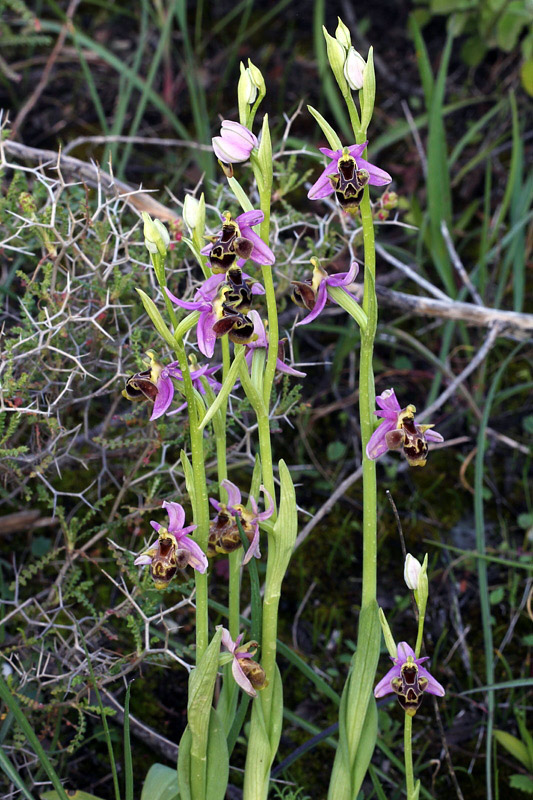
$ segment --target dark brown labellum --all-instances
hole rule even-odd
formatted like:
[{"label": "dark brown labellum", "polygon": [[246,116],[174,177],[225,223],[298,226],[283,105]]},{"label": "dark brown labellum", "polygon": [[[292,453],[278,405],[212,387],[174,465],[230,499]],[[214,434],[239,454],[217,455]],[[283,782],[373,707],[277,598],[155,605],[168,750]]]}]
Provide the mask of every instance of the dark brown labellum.
[{"label": "dark brown labellum", "polygon": [[253,243],[245,238],[238,235],[238,227],[234,221],[230,220],[226,220],[223,224],[219,235],[211,239],[214,243],[208,257],[214,273],[225,272],[234,265],[237,257],[247,260],[251,255],[253,248]]},{"label": "dark brown labellum", "polygon": [[266,687],[268,683],[264,669],[256,662],[252,659],[248,658],[236,658],[244,673],[254,688],[260,690]]},{"label": "dark brown labellum", "polygon": [[416,664],[411,664],[407,662],[401,666],[401,676],[391,679],[391,686],[397,695],[400,704],[406,713],[410,716],[414,716],[419,708],[423,698],[423,694],[427,687],[428,683],[428,678],[418,676],[418,669]]},{"label": "dark brown labellum", "polygon": [[151,369],[136,374],[130,377],[126,382],[124,393],[131,400],[140,400],[145,398],[150,400],[155,401],[158,393],[157,387],[151,379]]},{"label": "dark brown labellum", "polygon": [[357,169],[356,161],[351,155],[344,155],[339,159],[338,164],[339,173],[329,176],[338,201],[342,208],[349,211],[355,210],[359,205],[363,196],[364,189],[369,180],[369,171]]},{"label": "dark brown labellum", "polygon": [[312,287],[309,283],[303,282],[293,281],[292,284],[293,287],[291,297],[295,304],[310,311],[314,309],[316,302],[316,294]]}]

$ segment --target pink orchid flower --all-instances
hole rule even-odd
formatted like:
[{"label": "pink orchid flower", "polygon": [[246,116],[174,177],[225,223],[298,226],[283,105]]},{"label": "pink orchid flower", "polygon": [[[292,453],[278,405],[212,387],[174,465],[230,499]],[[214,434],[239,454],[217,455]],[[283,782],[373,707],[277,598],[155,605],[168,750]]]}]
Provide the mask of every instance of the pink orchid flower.
[{"label": "pink orchid flower", "polygon": [[379,698],[391,693],[395,693],[402,707],[409,716],[414,716],[420,705],[424,692],[438,696],[445,696],[445,691],[442,686],[421,664],[428,660],[428,657],[416,658],[415,653],[406,642],[399,642],[398,647],[398,655],[392,659],[394,665],[376,686],[374,690],[375,697]]},{"label": "pink orchid flower", "polygon": [[220,513],[229,513],[240,518],[243,530],[250,542],[248,549],[243,560],[243,565],[249,562],[253,556],[260,559],[260,538],[259,523],[271,517],[274,511],[274,503],[271,496],[264,486],[259,487],[268,501],[268,507],[263,512],[259,512],[257,502],[254,497],[250,497],[251,511],[247,510],[241,502],[241,493],[237,486],[228,480],[223,480],[220,485],[225,489],[228,495],[227,503],[223,504],[216,499],[210,498],[211,505]]},{"label": "pink orchid flower", "polygon": [[251,697],[256,697],[257,693],[256,689],[261,689],[268,685],[265,673],[263,669],[253,658],[256,652],[258,646],[258,642],[252,641],[242,646],[243,634],[240,634],[234,642],[230,634],[227,629],[222,628],[222,645],[233,655],[232,666],[232,674],[237,684]]},{"label": "pink orchid flower", "polygon": [[358,302],[356,297],[347,291],[347,287],[353,283],[358,273],[358,267],[357,262],[353,261],[348,272],[329,275],[316,258],[312,258],[313,274],[311,281],[302,282],[296,281],[291,282],[294,287],[292,297],[295,303],[311,312],[295,325],[298,326],[310,323],[317,318],[329,300],[336,302],[333,298],[329,297],[327,291],[328,287],[340,287],[348,295]]},{"label": "pink orchid flower", "polygon": [[212,137],[212,145],[216,156],[224,163],[237,163],[247,161],[253,149],[258,147],[258,141],[255,135],[247,128],[239,123],[228,120],[222,120],[220,136]]}]

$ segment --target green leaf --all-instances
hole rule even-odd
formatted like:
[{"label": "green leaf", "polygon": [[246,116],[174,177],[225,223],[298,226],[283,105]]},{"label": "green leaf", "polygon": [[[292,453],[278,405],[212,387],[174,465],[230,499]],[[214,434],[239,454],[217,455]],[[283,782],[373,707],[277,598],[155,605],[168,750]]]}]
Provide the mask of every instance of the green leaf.
[{"label": "green leaf", "polygon": [[258,161],[260,166],[262,179],[264,187],[271,187],[273,179],[273,172],[272,149],[271,140],[268,122],[268,115],[264,114],[261,137],[258,154]]},{"label": "green leaf", "polygon": [[244,358],[245,354],[245,348],[242,348],[235,357],[222,386],[215,400],[207,411],[200,424],[198,429],[203,430],[226,401],[235,384],[240,365]]},{"label": "green leaf", "polygon": [[531,96],[533,96],[533,59],[530,59],[523,62],[521,66],[521,79],[522,85],[525,91]]},{"label": "green leaf", "polygon": [[367,65],[364,71],[363,80],[363,101],[361,119],[361,129],[366,132],[371,121],[374,109],[375,96],[376,92],[376,84],[373,57],[373,47],[370,47],[368,52],[367,61]]},{"label": "green leaf", "polygon": [[527,769],[531,771],[533,766],[530,762],[528,750],[524,742],[512,735],[504,731],[496,730],[494,732],[494,736],[498,743],[523,765]]},{"label": "green leaf", "polygon": [[378,718],[377,705],[375,699],[371,696],[364,721],[363,730],[359,744],[356,752],[353,769],[352,783],[354,795],[358,793],[365,777],[376,745],[378,729]]},{"label": "green leaf", "polygon": [[[69,800],[102,800],[102,798],[86,792],[79,790],[69,790],[68,796]],[[54,790],[43,792],[40,796],[42,800],[60,800],[60,796],[58,792]],[[158,799],[154,797],[154,800]]]},{"label": "green leaf", "polygon": [[194,476],[192,466],[188,456],[184,449],[180,454],[180,458],[184,474],[186,487],[187,492],[191,500],[191,503],[194,510],[195,504],[195,495]]},{"label": "green leaf", "polygon": [[512,788],[516,788],[523,792],[530,794],[533,794],[533,778],[527,775],[515,774],[510,777],[509,786]]},{"label": "green leaf", "polygon": [[226,735],[222,723],[216,710],[212,707],[210,717],[208,738],[207,759],[206,792],[206,797],[210,800],[224,800],[226,793],[229,775],[229,759]]},{"label": "green leaf", "polygon": [[307,107],[312,116],[313,116],[319,125],[330,146],[331,149],[336,150],[342,149],[342,144],[339,137],[335,131],[318,111],[309,105]]},{"label": "green leaf", "polygon": [[155,763],[150,768],[146,776],[143,786],[140,800],[179,800],[178,782],[178,778],[176,770],[163,764]]},{"label": "green leaf", "polygon": [[136,290],[141,298],[145,310],[160,335],[171,348],[174,348],[175,342],[174,336],[166,325],[162,317],[155,304],[147,294],[141,289],[137,288]]}]

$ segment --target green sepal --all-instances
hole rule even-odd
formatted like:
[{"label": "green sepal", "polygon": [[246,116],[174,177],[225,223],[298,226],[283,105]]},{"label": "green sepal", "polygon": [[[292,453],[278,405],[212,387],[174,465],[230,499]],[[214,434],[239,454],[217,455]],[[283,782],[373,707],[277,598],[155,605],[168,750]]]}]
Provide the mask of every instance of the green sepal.
[{"label": "green sepal", "polygon": [[516,737],[504,731],[496,730],[494,732],[494,736],[497,742],[524,766],[528,771],[533,771],[533,765],[530,760],[528,749],[525,743]]},{"label": "green sepal", "polygon": [[376,90],[376,84],[373,57],[373,47],[370,47],[367,58],[367,63],[363,75],[362,99],[361,118],[361,128],[365,135],[371,121],[373,115]]},{"label": "green sepal", "polygon": [[368,322],[367,316],[358,302],[346,291],[340,286],[335,287],[327,286],[327,294],[352,317],[356,322],[361,330],[365,332]]},{"label": "green sepal", "polygon": [[397,647],[392,633],[387,620],[385,614],[381,608],[379,608],[379,619],[381,626],[385,642],[389,655],[393,658],[397,658]]},{"label": "green sepal", "polygon": [[343,691],[339,713],[339,741],[329,784],[328,800],[351,800],[357,796],[361,784],[356,785],[354,781],[362,781],[373,751],[377,734],[377,724],[373,727],[373,712],[369,710],[371,704],[375,704],[373,697],[373,687],[380,649],[380,628],[377,602],[373,601],[360,610],[357,646]]},{"label": "green sepal", "polygon": [[291,474],[284,461],[280,459],[279,464],[279,473],[281,486],[280,491],[280,503],[278,516],[274,525],[272,538],[276,545],[276,549],[282,550],[287,562],[283,571],[284,573],[292,552],[297,534],[297,508],[295,492]]},{"label": "green sepal", "polygon": [[273,180],[273,170],[272,149],[270,133],[268,121],[268,114],[264,114],[263,120],[261,138],[257,158],[261,172],[263,187],[271,187]]},{"label": "green sepal", "polygon": [[215,709],[211,708],[209,716],[209,724],[207,732],[207,743],[205,767],[205,783],[204,792],[200,797],[196,798],[191,791],[191,759],[193,738],[189,726],[184,731],[179,746],[177,770],[178,774],[179,800],[223,800],[226,794],[229,773],[229,761],[226,737],[219,715]]},{"label": "green sepal", "polygon": [[150,768],[144,781],[140,800],[179,800],[178,781],[176,770],[159,763],[155,763]]},{"label": "green sepal", "polygon": [[227,182],[230,188],[242,209],[245,212],[253,210],[253,205],[246,194],[239,182],[235,177],[227,178]]},{"label": "green sepal", "polygon": [[174,347],[177,343],[181,344],[183,338],[188,331],[196,325],[201,314],[201,312],[197,310],[192,312],[185,317],[177,326],[174,333]]},{"label": "green sepal", "polygon": [[240,365],[244,358],[245,354],[245,348],[242,348],[236,355],[219,392],[215,400],[209,408],[201,421],[199,425],[199,430],[203,430],[226,401],[235,384]]},{"label": "green sepal", "polygon": [[175,344],[175,340],[173,335],[165,323],[155,304],[147,294],[141,289],[137,288],[136,290],[141,298],[145,310],[155,327],[158,333],[171,348],[174,348]]},{"label": "green sepal", "polygon": [[346,59],[346,51],[343,45],[334,37],[329,34],[326,28],[322,25],[323,34],[326,42],[328,59],[333,73],[344,98],[349,94],[350,90],[344,74],[344,63]]},{"label": "green sepal", "polygon": [[308,105],[308,110],[317,122],[328,142],[331,149],[336,150],[342,150],[342,144],[338,135],[321,114],[312,106]]},{"label": "green sepal", "polygon": [[186,451],[182,449],[180,454],[180,458],[184,474],[186,489],[190,499],[193,510],[195,507],[195,492],[194,475],[192,466]]}]

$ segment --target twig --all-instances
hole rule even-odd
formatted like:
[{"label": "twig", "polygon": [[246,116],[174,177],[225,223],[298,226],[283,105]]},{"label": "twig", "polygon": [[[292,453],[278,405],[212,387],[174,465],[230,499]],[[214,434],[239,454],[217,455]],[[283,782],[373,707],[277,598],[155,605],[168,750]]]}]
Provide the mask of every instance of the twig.
[{"label": "twig", "polygon": [[67,154],[80,145],[88,143],[100,144],[115,143],[127,143],[149,145],[153,145],[163,147],[181,147],[204,151],[208,152],[212,152],[212,146],[189,140],[180,139],[121,135],[96,135],[94,136],[84,136],[78,137],[70,142],[62,148],[62,152]]},{"label": "twig", "polygon": [[412,268],[386,251],[381,245],[377,244],[376,251],[379,255],[383,259],[393,266],[394,266],[436,298],[447,303],[453,302],[449,296],[422,277]]},{"label": "twig", "polygon": [[441,230],[451,260],[460,277],[464,284],[468,289],[476,304],[480,306],[484,306],[483,300],[472,283],[456,251],[448,230],[445,220],[441,220]]},{"label": "twig", "polygon": [[376,289],[381,305],[397,308],[403,311],[412,312],[418,315],[463,321],[468,325],[474,325],[488,327],[496,323],[500,324],[499,334],[521,339],[528,338],[533,335],[533,314],[520,313],[491,308],[458,301],[454,301],[449,298],[442,300],[412,295],[394,291],[377,285]]}]

